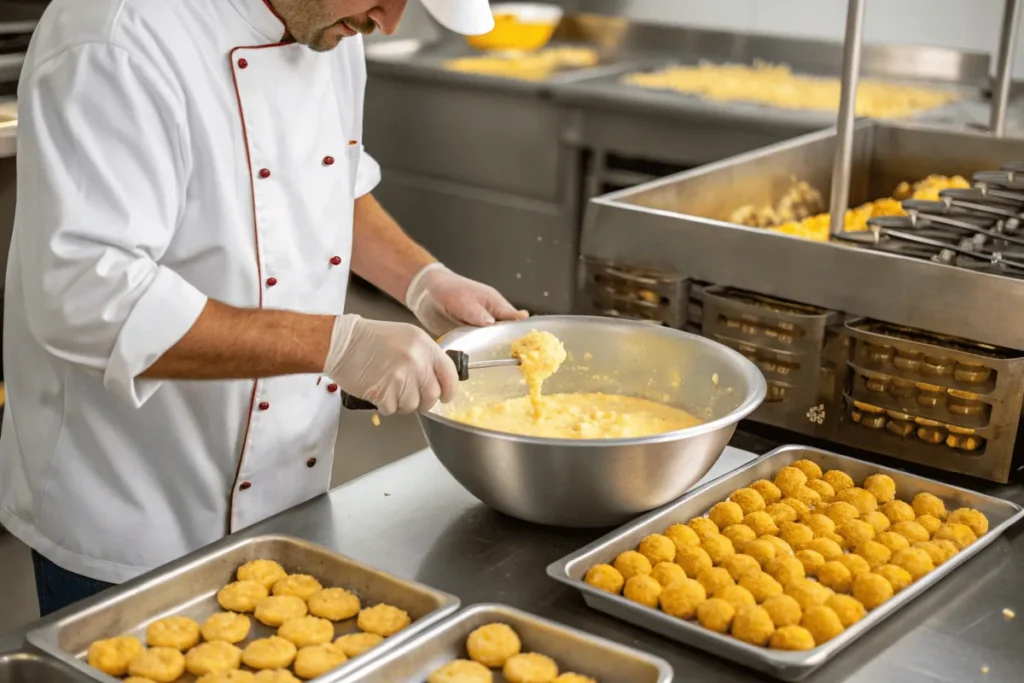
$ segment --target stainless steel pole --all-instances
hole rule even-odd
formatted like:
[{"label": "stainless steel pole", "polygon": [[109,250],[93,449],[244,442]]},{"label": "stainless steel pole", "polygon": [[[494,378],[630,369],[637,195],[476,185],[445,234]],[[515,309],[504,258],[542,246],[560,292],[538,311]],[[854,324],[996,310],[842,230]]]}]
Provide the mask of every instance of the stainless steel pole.
[{"label": "stainless steel pole", "polygon": [[1019,32],[1020,16],[1020,0],[1005,0],[1003,21],[1001,29],[996,79],[993,87],[989,129],[994,136],[1001,137],[1005,134],[1005,121],[1012,77],[1015,48]]},{"label": "stainless steel pole", "polygon": [[844,48],[840,103],[837,124],[837,144],[834,161],[830,199],[830,225],[832,234],[840,234],[844,229],[844,218],[849,202],[856,96],[862,51],[862,39],[866,0],[848,0],[848,8]]}]

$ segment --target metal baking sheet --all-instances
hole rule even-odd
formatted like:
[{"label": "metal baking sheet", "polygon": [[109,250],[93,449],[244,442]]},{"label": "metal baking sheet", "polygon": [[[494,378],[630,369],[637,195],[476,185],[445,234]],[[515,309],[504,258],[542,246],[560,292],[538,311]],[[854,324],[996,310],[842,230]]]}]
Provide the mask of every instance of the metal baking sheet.
[{"label": "metal baking sheet", "polygon": [[[680,642],[790,681],[804,678],[862,635],[941,580],[995,539],[1024,516],[1024,510],[1016,504],[896,470],[805,446],[786,446],[775,450],[740,468],[711,482],[663,508],[626,525],[548,567],[549,576],[582,592],[586,603],[593,608]],[[836,638],[812,650],[804,652],[781,652],[753,646],[703,628],[699,624],[674,618],[660,611],[642,607],[624,598],[592,587],[583,581],[586,571],[596,564],[609,563],[621,552],[635,548],[642,538],[652,533],[660,533],[670,525],[703,515],[716,503],[726,499],[731,492],[763,478],[772,479],[779,469],[800,459],[809,459],[824,469],[841,469],[859,482],[872,473],[885,473],[894,479],[900,499],[908,500],[920,492],[930,492],[943,499],[949,507],[973,507],[984,513],[989,518],[989,532],[928,575],[901,592]]]},{"label": "metal baking sheet", "polygon": [[[276,560],[289,572],[311,574],[326,587],[343,587],[355,593],[366,607],[383,602],[406,610],[413,621],[411,625],[373,649],[343,665],[334,672],[354,670],[394,649],[458,608],[459,600],[450,594],[388,574],[299,539],[277,535],[266,535],[243,540],[187,561],[175,563],[165,570],[157,570],[141,583],[131,585],[60,620],[29,632],[26,639],[33,645],[101,682],[116,680],[87,665],[84,658],[89,645],[96,640],[121,635],[135,635],[144,641],[145,628],[154,620],[173,615],[187,616],[201,622],[220,609],[215,594],[225,585],[235,580],[235,571],[245,562],[256,559]],[[252,629],[242,647],[251,640],[272,635],[276,630],[261,624],[251,616]],[[335,637],[358,630],[353,619],[335,623]],[[187,673],[178,682],[187,683],[195,679]]]},{"label": "metal baking sheet", "polygon": [[[400,648],[364,667],[351,676],[340,679],[339,683],[422,683],[434,671],[452,660],[467,657],[465,642],[469,634],[479,626],[496,622],[505,623],[514,629],[521,639],[524,652],[537,652],[553,658],[562,672],[571,671],[596,678],[603,683],[669,683],[674,675],[670,665],[662,659],[507,606],[496,604],[479,604],[468,608]],[[500,671],[495,671],[494,683],[506,683]]]}]

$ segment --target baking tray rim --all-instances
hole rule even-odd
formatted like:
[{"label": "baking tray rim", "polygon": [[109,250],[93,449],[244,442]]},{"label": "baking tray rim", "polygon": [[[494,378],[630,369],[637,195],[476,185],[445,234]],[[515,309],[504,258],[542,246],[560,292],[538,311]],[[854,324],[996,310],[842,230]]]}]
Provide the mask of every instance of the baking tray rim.
[{"label": "baking tray rim", "polygon": [[[923,477],[810,446],[791,444],[781,446],[685,494],[681,498],[625,524],[578,550],[550,564],[545,571],[549,577],[582,593],[585,603],[591,608],[654,633],[659,632],[606,610],[603,603],[652,619],[666,628],[682,628],[684,636],[692,636],[685,641],[669,635],[663,637],[720,657],[699,641],[708,637],[720,647],[740,652],[775,672],[786,672],[792,680],[797,680],[811,673],[865,634],[942,580],[1024,518],[1024,507],[1016,503]],[[992,528],[979,540],[891,599],[887,605],[870,612],[858,623],[843,631],[841,635],[825,644],[804,652],[782,652],[758,647],[706,629],[691,621],[676,619],[658,610],[640,607],[620,595],[613,595],[569,576],[569,567],[593,554],[613,541],[625,538],[665,512],[682,506],[708,489],[758,466],[765,461],[793,451],[810,452],[862,465],[867,464],[880,473],[907,476],[942,487],[951,492],[961,492],[984,498],[997,505],[1007,506],[1015,511],[1007,519]]]},{"label": "baking tray rim", "polygon": [[[413,580],[406,579],[332,550],[327,547],[296,536],[270,532],[243,537],[224,544],[198,550],[116,588],[115,594],[104,599],[89,599],[83,607],[51,622],[33,628],[26,633],[27,642],[39,650],[95,680],[111,683],[121,683],[120,679],[110,676],[91,667],[72,653],[65,652],[59,645],[58,639],[62,629],[91,614],[131,599],[132,594],[153,589],[175,576],[185,573],[220,556],[226,555],[250,544],[269,541],[283,541],[301,545],[339,557],[364,571],[382,573],[436,596],[442,605],[414,622],[400,633],[382,643],[372,657],[360,657],[352,659],[345,676],[354,673],[405,644],[458,610],[462,601],[455,595]],[[332,680],[329,673],[312,680],[327,683]]]},{"label": "baking tray rim", "polygon": [[511,614],[521,620],[538,622],[549,628],[566,632],[576,637],[593,643],[622,655],[642,660],[658,669],[658,683],[673,683],[675,672],[671,665],[663,658],[568,625],[507,604],[494,602],[472,603],[462,608],[428,630],[419,633],[371,664],[365,665],[359,669],[346,672],[345,676],[330,683],[356,683],[361,683],[365,675],[372,674],[378,669],[407,654],[441,632],[481,613]]}]

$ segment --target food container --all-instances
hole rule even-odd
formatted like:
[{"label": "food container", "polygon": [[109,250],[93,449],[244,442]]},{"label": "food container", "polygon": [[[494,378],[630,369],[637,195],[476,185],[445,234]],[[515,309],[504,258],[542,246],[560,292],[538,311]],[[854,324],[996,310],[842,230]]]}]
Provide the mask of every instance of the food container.
[{"label": "food container", "polygon": [[420,414],[420,422],[431,450],[457,481],[485,504],[511,516],[541,524],[576,527],[612,526],[677,498],[702,478],[722,453],[738,423],[762,402],[767,387],[758,368],[738,353],[711,340],[677,330],[623,319],[576,316],[540,316],[481,328],[462,328],[441,339],[442,349],[465,351],[474,362],[508,357],[511,342],[534,329],[549,331],[564,342],[570,358],[544,385],[544,392],[601,392],[643,397],[681,408],[706,421],[692,428],[639,438],[579,440],[528,437],[478,428],[445,417],[452,411],[464,411],[476,405],[522,396],[527,392],[518,367],[496,368],[472,373],[452,403]]},{"label": "food container", "polygon": [[[886,619],[971,558],[1024,516],[1024,510],[1016,504],[892,469],[804,446],[787,446],[775,450],[692,492],[673,504],[628,524],[548,567],[549,576],[582,592],[585,602],[593,608],[680,642],[789,681],[797,681],[811,673],[876,625]],[[861,483],[869,474],[882,473],[894,478],[900,498],[906,500],[921,492],[929,492],[943,499],[949,508],[966,506],[978,509],[988,517],[990,531],[929,574],[909,586],[832,640],[812,650],[803,652],[783,652],[757,647],[703,628],[697,623],[674,618],[660,611],[644,607],[586,584],[583,579],[588,569],[597,564],[610,562],[621,552],[634,549],[643,538],[652,533],[659,533],[672,524],[705,514],[713,504],[726,499],[731,492],[761,479],[772,479],[778,470],[800,459],[812,460],[824,470],[840,469]]]},{"label": "food container", "polygon": [[[558,664],[561,671],[570,671],[594,677],[602,683],[670,683],[673,673],[671,667],[662,659],[507,606],[492,604],[481,604],[470,607],[380,660],[360,670],[355,676],[345,679],[345,683],[400,683],[424,681],[428,675],[448,662],[467,656],[465,642],[470,633],[479,626],[497,622],[509,625],[520,636],[524,652],[537,652],[553,658]],[[504,681],[499,672],[496,681]]]},{"label": "food container", "polygon": [[[135,635],[144,641],[145,628],[154,620],[174,615],[188,616],[200,622],[221,609],[215,600],[218,590],[235,579],[237,568],[248,561],[256,559],[276,560],[290,573],[308,573],[328,587],[344,587],[359,596],[364,606],[385,603],[404,609],[412,619],[412,624],[374,648],[342,665],[336,672],[353,670],[387,653],[457,609],[460,601],[454,596],[420,584],[390,575],[302,540],[283,536],[267,535],[247,539],[173,563],[125,587],[83,603],[84,607],[55,622],[49,623],[29,632],[26,637],[32,645],[96,680],[109,681],[114,680],[84,662],[88,646],[94,641],[119,635]],[[244,643],[271,635],[276,631],[251,618],[252,630]],[[335,637],[357,630],[354,619],[335,623]],[[187,674],[180,681],[191,681],[193,677]]]},{"label": "food container", "polygon": [[467,36],[468,45],[481,50],[507,50],[530,51],[542,48],[549,42],[563,16],[563,9],[555,5],[540,3],[494,3],[491,8],[496,26],[486,34],[478,36]]}]

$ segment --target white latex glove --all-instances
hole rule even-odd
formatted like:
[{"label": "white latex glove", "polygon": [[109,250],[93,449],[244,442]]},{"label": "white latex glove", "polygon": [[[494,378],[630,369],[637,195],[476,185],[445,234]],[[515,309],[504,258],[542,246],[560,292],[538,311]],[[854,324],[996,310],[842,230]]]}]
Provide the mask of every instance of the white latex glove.
[{"label": "white latex glove", "polygon": [[374,403],[381,415],[404,414],[428,410],[440,400],[446,403],[454,399],[459,381],[455,364],[425,332],[414,325],[363,319],[359,315],[349,314],[336,317],[324,372],[349,394]]},{"label": "white latex glove", "polygon": [[515,309],[495,288],[456,274],[439,263],[433,263],[420,270],[412,280],[406,295],[406,305],[432,334],[440,336],[458,327],[467,325],[481,327],[503,320],[516,320],[528,317],[528,312]]}]

